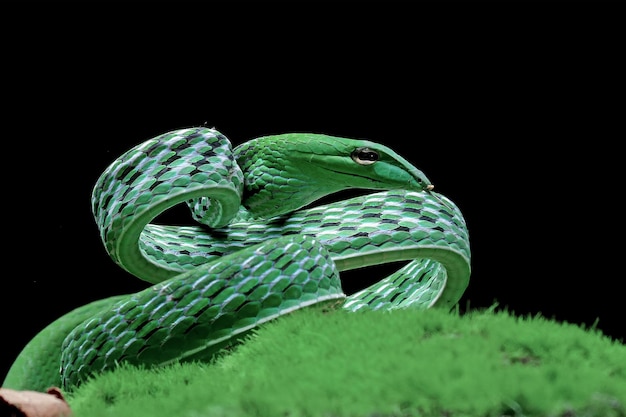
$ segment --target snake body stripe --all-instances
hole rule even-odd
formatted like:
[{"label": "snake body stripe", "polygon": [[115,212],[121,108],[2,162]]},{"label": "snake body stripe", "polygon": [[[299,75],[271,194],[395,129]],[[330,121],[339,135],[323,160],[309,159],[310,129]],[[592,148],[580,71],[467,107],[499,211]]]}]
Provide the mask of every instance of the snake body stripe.
[{"label": "snake body stripe", "polygon": [[[8,373],[4,386],[20,389],[44,389],[53,384],[71,390],[91,376],[125,362],[155,366],[186,360],[206,360],[256,326],[307,306],[322,303],[341,303],[347,310],[451,307],[460,299],[470,279],[470,249],[467,228],[460,210],[449,198],[435,192],[424,174],[389,148],[373,142],[317,134],[297,133],[256,138],[233,149],[228,138],[212,128],[194,128],[172,131],[137,145],[112,162],[98,179],[92,193],[92,209],[105,250],[120,267],[153,285],[135,294],[118,296],[84,305],[53,322],[25,346]],[[341,288],[340,271],[406,260],[404,267],[372,285],[346,297]],[[157,224],[159,214],[180,203],[188,205],[197,226]],[[315,207],[310,204],[325,195],[349,188],[372,189],[374,193]]]}]

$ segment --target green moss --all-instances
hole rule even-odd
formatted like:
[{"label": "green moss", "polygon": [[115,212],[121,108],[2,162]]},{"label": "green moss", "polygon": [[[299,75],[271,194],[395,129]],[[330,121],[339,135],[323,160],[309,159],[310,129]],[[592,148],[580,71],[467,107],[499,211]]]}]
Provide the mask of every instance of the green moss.
[{"label": "green moss", "polygon": [[264,325],[232,351],[219,357],[211,364],[188,363],[150,370],[122,366],[83,385],[68,398],[77,417],[242,416],[342,416],[402,416],[473,417],[508,416],[609,417],[626,416],[626,345],[609,339],[597,331],[538,317],[517,317],[505,311],[483,311],[460,315],[435,309],[354,313],[308,308]]}]

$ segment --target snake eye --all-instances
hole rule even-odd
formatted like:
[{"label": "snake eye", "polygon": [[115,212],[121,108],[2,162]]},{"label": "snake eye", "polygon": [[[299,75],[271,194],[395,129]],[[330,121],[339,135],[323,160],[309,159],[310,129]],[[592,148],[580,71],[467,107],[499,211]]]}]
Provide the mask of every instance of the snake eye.
[{"label": "snake eye", "polygon": [[352,159],[357,163],[361,165],[370,165],[376,162],[380,158],[377,152],[366,147],[359,147],[354,150],[351,155]]}]

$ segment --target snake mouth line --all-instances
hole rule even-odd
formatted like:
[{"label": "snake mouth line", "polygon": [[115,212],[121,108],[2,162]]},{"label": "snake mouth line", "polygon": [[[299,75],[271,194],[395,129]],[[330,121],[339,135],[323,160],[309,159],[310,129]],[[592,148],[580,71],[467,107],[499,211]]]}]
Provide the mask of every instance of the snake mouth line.
[{"label": "snake mouth line", "polygon": [[364,179],[370,182],[374,183],[378,183],[382,184],[382,182],[374,179],[368,176],[360,175],[353,173],[351,173],[335,170],[328,168],[323,168],[326,170],[335,174],[346,175],[351,177]]},{"label": "snake mouth line", "polygon": [[[329,172],[340,175],[344,175],[352,177],[362,179],[374,185],[371,189],[387,189],[389,185],[381,181],[366,175],[359,175],[354,173],[346,172],[335,170],[328,168],[323,168]],[[433,189],[434,185],[430,184],[423,187],[423,189],[429,191]],[[407,181],[406,187],[407,185],[408,189],[412,189]],[[419,184],[422,182],[418,179],[415,179]]]}]

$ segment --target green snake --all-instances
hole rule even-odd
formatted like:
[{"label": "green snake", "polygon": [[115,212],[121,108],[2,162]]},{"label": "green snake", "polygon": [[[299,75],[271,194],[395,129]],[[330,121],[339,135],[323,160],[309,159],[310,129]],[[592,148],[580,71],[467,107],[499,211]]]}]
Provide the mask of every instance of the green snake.
[{"label": "green snake", "polygon": [[[219,131],[203,126],[167,132],[133,147],[110,164],[96,182],[92,194],[92,210],[105,249],[116,264],[152,286],[140,292],[98,300],[63,315],[39,332],[23,349],[7,373],[4,388],[42,390],[55,385],[70,391],[92,376],[124,362],[160,367],[178,361],[207,361],[263,323],[307,306],[329,303],[353,311],[406,308],[453,307],[465,291],[470,277],[470,251],[467,227],[459,208],[448,198],[432,191],[432,184],[421,171],[388,147],[370,141],[307,133],[295,133],[258,137],[235,147]],[[344,295],[339,276],[340,271],[406,260],[396,272],[349,296]],[[158,216],[177,204],[187,204],[195,225],[160,225]],[[372,190],[372,193],[317,206],[312,203],[327,195],[354,188]]]}]

